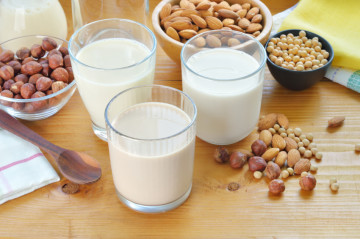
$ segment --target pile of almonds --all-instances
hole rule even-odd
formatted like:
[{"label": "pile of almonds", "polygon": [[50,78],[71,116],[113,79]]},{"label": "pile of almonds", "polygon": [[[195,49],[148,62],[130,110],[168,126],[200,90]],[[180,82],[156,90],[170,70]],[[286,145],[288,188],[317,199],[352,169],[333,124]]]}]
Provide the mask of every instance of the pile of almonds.
[{"label": "pile of almonds", "polygon": [[180,0],[179,4],[173,5],[173,6],[169,3],[162,8],[159,14],[161,27],[163,28],[167,35],[176,40],[184,43],[189,39],[197,34],[211,30],[225,29],[243,32],[251,35],[255,37],[261,34],[263,27],[262,23],[263,17],[258,7],[254,7],[249,3],[238,4],[238,3],[230,5],[227,1],[217,0]]},{"label": "pile of almonds", "polygon": [[[68,51],[68,48],[62,46],[58,47],[57,42],[53,39],[47,37],[42,40],[42,44],[33,44],[31,48],[23,47],[16,51],[16,53],[10,50],[3,50],[0,55],[0,95],[4,97],[19,99],[27,99],[38,98],[58,92],[72,82],[74,78]],[[6,106],[29,113],[54,105],[57,99],[50,99],[49,102],[44,100],[28,103],[11,102],[3,100],[0,103]]]},{"label": "pile of almonds", "polygon": [[283,179],[295,174],[300,176],[299,181],[300,187],[304,190],[309,191],[314,189],[316,185],[316,178],[308,172],[313,171],[317,171],[317,166],[311,163],[311,159],[315,157],[318,161],[322,159],[322,155],[318,150],[316,145],[313,141],[312,133],[304,134],[300,128],[290,128],[288,118],[283,114],[279,114],[271,113],[261,118],[258,124],[259,134],[259,138],[252,143],[251,148],[251,152],[244,150],[235,151],[230,154],[228,150],[223,147],[218,147],[215,152],[214,156],[216,161],[222,163],[230,160],[230,166],[234,168],[242,168],[248,161],[249,170],[253,172],[254,177],[258,179],[262,178],[264,174],[270,180],[269,187],[269,191],[274,194],[279,194],[285,190]]}]

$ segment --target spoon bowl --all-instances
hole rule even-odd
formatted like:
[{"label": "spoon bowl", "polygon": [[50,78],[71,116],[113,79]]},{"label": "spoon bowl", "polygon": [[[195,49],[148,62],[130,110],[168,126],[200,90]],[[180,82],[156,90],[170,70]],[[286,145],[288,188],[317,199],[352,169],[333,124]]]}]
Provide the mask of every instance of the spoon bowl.
[{"label": "spoon bowl", "polygon": [[71,181],[78,184],[85,184],[92,183],[98,180],[101,176],[101,168],[99,163],[95,159],[88,155],[84,153],[62,148],[58,146],[51,143],[24,125],[20,122],[4,111],[0,109],[0,127],[28,141],[41,148],[47,152],[53,157],[56,164],[57,164],[58,168],[62,175]]}]

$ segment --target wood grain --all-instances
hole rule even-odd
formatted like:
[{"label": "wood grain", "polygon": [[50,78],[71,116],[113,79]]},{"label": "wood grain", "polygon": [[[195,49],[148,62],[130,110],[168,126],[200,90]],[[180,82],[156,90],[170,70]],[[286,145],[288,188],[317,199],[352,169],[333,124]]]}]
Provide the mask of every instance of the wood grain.
[{"label": "wood grain", "polygon": [[[96,137],[92,132],[90,119],[77,92],[63,109],[53,117],[40,121],[24,123],[47,139],[60,146],[86,152],[100,161],[103,171],[103,176],[96,184],[81,186],[78,194],[68,195],[63,193],[60,188],[64,181],[52,184],[20,198],[8,202],[0,206],[0,237],[43,238],[326,238],[355,238],[360,236],[360,154],[354,153],[354,143],[360,143],[360,94],[327,80],[323,80],[310,89],[298,92],[283,89],[266,70],[261,114],[276,112],[285,114],[290,119],[290,127],[300,127],[303,131],[312,133],[320,151],[324,154],[323,160],[314,162],[320,167],[316,175],[318,183],[314,192],[304,192],[300,190],[297,176],[291,177],[285,181],[286,191],[280,196],[268,195],[267,180],[254,180],[246,165],[242,170],[231,169],[229,165],[219,165],[211,158],[215,147],[198,139],[196,143],[195,163],[192,193],[187,201],[180,207],[167,213],[150,215],[137,213],[124,206],[116,197],[111,172],[107,144]],[[159,47],[157,54],[156,83],[172,86],[181,89],[181,76],[180,67],[172,62]],[[286,9],[297,2],[294,0],[263,0],[273,14]],[[332,116],[347,116],[344,125],[335,129],[327,130],[327,122]],[[256,130],[241,142],[229,146],[230,149],[249,148],[252,141],[257,138]],[[69,27],[69,37],[72,32],[70,0],[61,0],[67,14]],[[336,177],[340,183],[339,193],[332,193],[328,184],[330,177]],[[232,192],[227,190],[227,185],[234,181],[241,185],[240,189]],[[158,1],[150,0],[150,9],[153,9]]]}]

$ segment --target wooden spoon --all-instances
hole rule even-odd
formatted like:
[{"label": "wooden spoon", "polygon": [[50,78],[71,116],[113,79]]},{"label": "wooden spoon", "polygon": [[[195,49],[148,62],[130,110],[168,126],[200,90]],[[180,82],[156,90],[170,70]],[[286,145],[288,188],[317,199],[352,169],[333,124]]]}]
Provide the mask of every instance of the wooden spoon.
[{"label": "wooden spoon", "polygon": [[87,154],[66,149],[60,147],[51,143],[27,127],[4,111],[0,109],[0,127],[7,130],[12,133],[34,144],[41,148],[47,152],[54,158],[59,170],[62,174],[64,176],[71,181],[78,184],[85,184],[94,182],[98,180],[101,176],[101,168],[99,163],[94,159]]}]

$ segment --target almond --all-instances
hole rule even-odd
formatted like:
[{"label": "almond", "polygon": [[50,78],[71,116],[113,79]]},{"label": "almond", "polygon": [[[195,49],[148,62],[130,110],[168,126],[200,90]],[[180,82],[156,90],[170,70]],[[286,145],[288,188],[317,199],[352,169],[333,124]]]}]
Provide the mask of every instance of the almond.
[{"label": "almond", "polygon": [[284,139],[286,143],[286,148],[285,148],[288,153],[291,149],[298,149],[298,145],[294,139],[287,137],[284,138]]},{"label": "almond", "polygon": [[280,150],[278,149],[280,148],[271,148],[266,151],[265,152],[261,157],[267,161],[271,161],[274,157],[276,157]]},{"label": "almond", "polygon": [[328,122],[328,127],[335,127],[339,126],[344,122],[345,118],[344,116],[338,116],[331,118]]},{"label": "almond", "polygon": [[284,151],[280,151],[278,155],[277,155],[275,159],[275,163],[279,165],[279,167],[282,167],[285,163],[287,159],[288,156],[286,152]]},{"label": "almond", "polygon": [[217,18],[215,17],[209,16],[205,18],[206,22],[207,23],[209,28],[213,30],[221,29],[223,27],[223,23]]},{"label": "almond", "polygon": [[250,23],[250,21],[248,19],[244,18],[243,18],[238,22],[238,26],[245,30],[249,27]]},{"label": "almond", "polygon": [[176,30],[180,31],[183,30],[188,29],[192,29],[192,25],[191,22],[183,20],[179,20],[174,22],[170,25],[170,26]]},{"label": "almond", "polygon": [[199,37],[193,40],[195,41],[193,42],[195,46],[200,47],[204,47],[206,45],[206,41],[203,37]]},{"label": "almond", "polygon": [[224,18],[238,19],[237,18],[239,17],[234,11],[226,9],[221,9],[219,10],[218,11],[219,15]]},{"label": "almond", "polygon": [[159,14],[161,20],[165,18],[166,17],[170,16],[171,12],[171,5],[172,4],[169,3],[165,4],[163,8],[161,10]]},{"label": "almond", "polygon": [[213,12],[208,10],[201,10],[199,11],[201,15],[201,17],[206,18],[208,16],[213,16]]},{"label": "almond", "polygon": [[206,1],[203,1],[196,6],[196,10],[208,10],[211,6],[211,5],[208,1],[204,0]]},{"label": "almond", "polygon": [[262,130],[271,128],[276,124],[277,120],[277,114],[273,113],[265,115],[263,118],[261,118],[258,123],[259,130]]},{"label": "almond", "polygon": [[247,12],[247,10],[246,9],[242,9],[240,10],[237,12],[236,12],[239,16],[240,18],[244,18],[246,16]]},{"label": "almond", "polygon": [[288,156],[287,163],[289,167],[293,167],[300,159],[301,157],[300,152],[296,149],[292,149],[288,152]]},{"label": "almond", "polygon": [[181,0],[179,4],[181,8],[188,9],[195,9],[195,5],[187,0]]},{"label": "almond", "polygon": [[160,23],[162,24],[160,25],[164,25],[166,23],[164,22],[170,21],[176,17],[179,17],[181,15],[181,11],[177,11],[177,12],[172,13],[170,16],[166,17],[163,19],[162,19]]},{"label": "almond", "polygon": [[238,39],[234,38],[230,38],[230,40],[229,38],[227,44],[229,47],[233,47],[236,46],[240,44],[240,41]]},{"label": "almond", "polygon": [[311,164],[309,160],[307,159],[301,159],[295,164],[294,169],[294,173],[297,174],[301,174],[303,172],[308,172],[310,170]]},{"label": "almond", "polygon": [[207,23],[206,22],[202,17],[195,15],[190,15],[190,17],[195,24],[199,27],[201,28],[205,28],[207,27]]},{"label": "almond", "polygon": [[256,14],[251,20],[252,23],[260,23],[262,20],[263,19],[261,14]]},{"label": "almond", "polygon": [[[232,8],[228,5],[224,4],[222,4],[222,2],[214,6],[214,11],[217,12],[222,9],[232,10],[230,9]],[[225,2],[224,0],[223,2]]]},{"label": "almond", "polygon": [[258,23],[251,23],[246,30],[247,33],[254,33],[254,32],[262,30],[262,25]]},{"label": "almond", "polygon": [[242,9],[241,5],[237,3],[233,4],[230,6],[232,11],[237,12]]},{"label": "almond", "polygon": [[259,139],[262,140],[268,147],[271,144],[272,140],[272,135],[270,131],[268,130],[262,130],[259,135]]},{"label": "almond", "polygon": [[174,28],[170,26],[170,27],[167,28],[166,33],[166,34],[175,40],[180,41],[180,38],[177,32]]},{"label": "almond", "polygon": [[189,39],[197,34],[197,32],[193,30],[187,29],[181,31],[180,30],[178,34],[182,37],[186,39]]},{"label": "almond", "polygon": [[221,47],[221,43],[220,39],[213,35],[209,35],[206,37],[206,41],[209,46],[210,47],[214,48]]},{"label": "almond", "polygon": [[284,129],[288,129],[289,125],[289,121],[287,117],[283,114],[278,114],[277,117],[277,121],[281,127],[286,128]]},{"label": "almond", "polygon": [[197,11],[193,9],[186,9],[182,11],[180,15],[180,16],[185,17],[187,17],[192,18],[189,16],[194,15],[200,16],[200,13]]},{"label": "almond", "polygon": [[229,25],[233,25],[235,23],[234,19],[229,18],[225,18],[222,22],[223,23],[223,27],[224,25],[225,27]]},{"label": "almond", "polygon": [[274,134],[276,135],[273,135],[272,140],[272,147],[275,148],[279,148],[281,150],[285,149],[286,145],[286,143],[283,137],[278,134]]},{"label": "almond", "polygon": [[246,17],[248,20],[251,20],[254,16],[260,12],[259,8],[258,7],[254,7],[252,8],[247,12]]},{"label": "almond", "polygon": [[233,30],[243,32],[245,32],[243,29],[236,25],[229,25],[227,26]]}]

